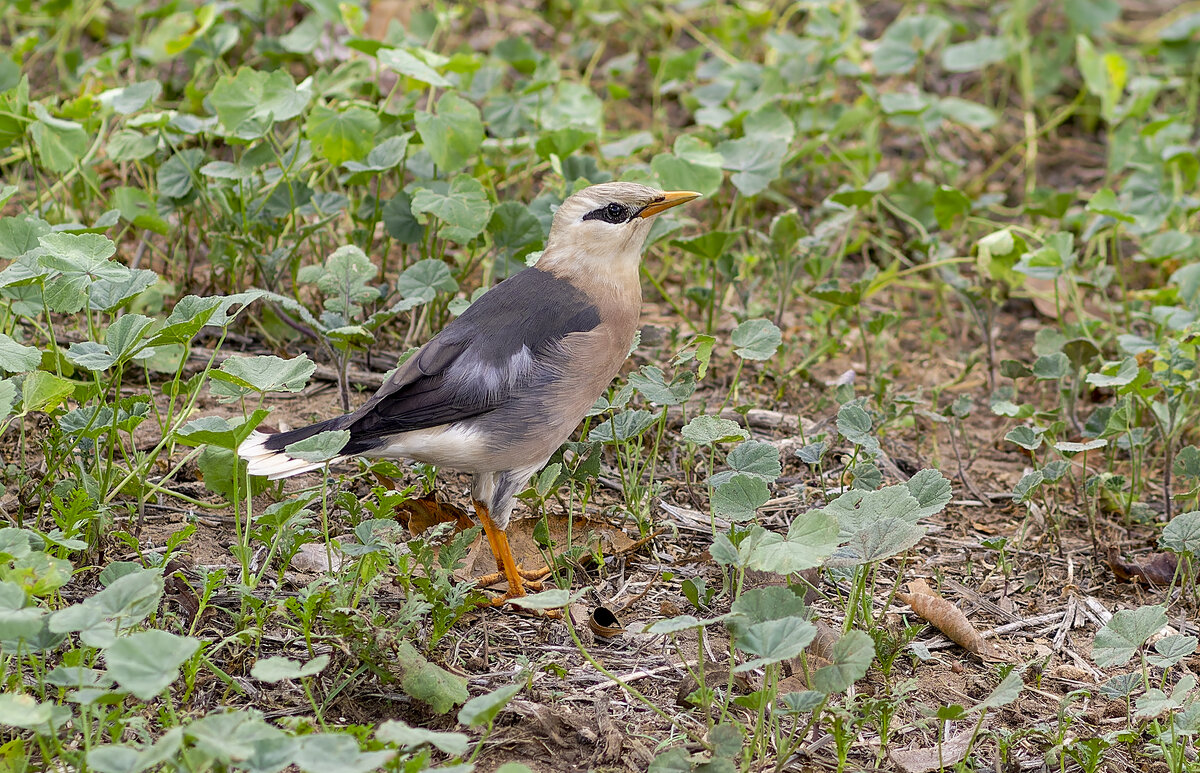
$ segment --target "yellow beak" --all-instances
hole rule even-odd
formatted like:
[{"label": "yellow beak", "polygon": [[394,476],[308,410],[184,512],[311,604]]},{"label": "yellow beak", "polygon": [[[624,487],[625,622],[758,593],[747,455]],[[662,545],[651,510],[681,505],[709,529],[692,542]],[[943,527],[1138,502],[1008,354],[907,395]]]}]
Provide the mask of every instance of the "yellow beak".
[{"label": "yellow beak", "polygon": [[662,199],[651,204],[642,209],[637,215],[642,218],[647,218],[660,213],[668,209],[688,202],[701,196],[702,194],[691,191],[674,191],[670,192],[665,192]]}]

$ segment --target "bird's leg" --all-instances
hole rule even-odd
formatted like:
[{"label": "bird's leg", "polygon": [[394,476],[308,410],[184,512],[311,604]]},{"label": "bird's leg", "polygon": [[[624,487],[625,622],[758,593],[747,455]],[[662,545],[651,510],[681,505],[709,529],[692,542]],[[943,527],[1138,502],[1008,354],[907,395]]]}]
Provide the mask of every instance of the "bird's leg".
[{"label": "bird's leg", "polygon": [[[509,588],[500,603],[510,598],[524,596],[526,583],[525,579],[526,575],[538,575],[538,572],[522,572],[512,555],[506,533],[496,526],[489,513],[487,506],[477,500],[473,500],[474,508],[486,535],[498,567],[503,574]],[[548,572],[541,572],[539,576],[543,576]],[[536,579],[536,576],[530,576],[530,580]]]}]

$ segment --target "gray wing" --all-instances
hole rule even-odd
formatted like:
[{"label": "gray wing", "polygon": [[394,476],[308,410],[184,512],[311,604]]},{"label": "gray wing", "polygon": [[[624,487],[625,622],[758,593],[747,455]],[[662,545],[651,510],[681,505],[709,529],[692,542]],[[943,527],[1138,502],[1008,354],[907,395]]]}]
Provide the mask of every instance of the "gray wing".
[{"label": "gray wing", "polygon": [[592,330],[600,324],[599,310],[571,283],[539,269],[530,268],[517,273],[484,294],[403,365],[364,406],[350,416],[351,438],[343,453],[360,453],[378,445],[380,440],[404,432],[428,428],[481,416],[509,402],[523,389],[541,390],[562,365],[554,360],[561,352],[560,341],[571,333]]}]

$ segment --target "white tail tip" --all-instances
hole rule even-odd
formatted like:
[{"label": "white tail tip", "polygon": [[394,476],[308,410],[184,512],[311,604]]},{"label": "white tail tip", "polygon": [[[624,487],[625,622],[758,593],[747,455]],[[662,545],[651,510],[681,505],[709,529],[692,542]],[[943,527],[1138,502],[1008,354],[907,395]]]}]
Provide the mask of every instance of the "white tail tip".
[{"label": "white tail tip", "polygon": [[324,467],[326,463],[315,463],[293,457],[282,451],[277,451],[266,448],[265,443],[270,434],[254,431],[237,449],[237,454],[247,461],[248,474],[264,476],[271,480],[275,480],[290,477]]}]

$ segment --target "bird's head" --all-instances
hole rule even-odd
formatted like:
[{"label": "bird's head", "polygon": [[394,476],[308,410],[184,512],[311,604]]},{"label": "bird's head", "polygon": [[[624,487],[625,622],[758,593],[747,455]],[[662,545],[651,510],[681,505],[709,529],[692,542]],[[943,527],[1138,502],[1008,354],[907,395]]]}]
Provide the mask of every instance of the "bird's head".
[{"label": "bird's head", "polygon": [[550,270],[607,274],[631,272],[635,275],[644,243],[656,216],[665,210],[699,197],[699,193],[687,191],[666,192],[641,184],[626,182],[611,182],[591,186],[576,193],[565,200],[555,214],[542,260]]}]

